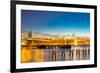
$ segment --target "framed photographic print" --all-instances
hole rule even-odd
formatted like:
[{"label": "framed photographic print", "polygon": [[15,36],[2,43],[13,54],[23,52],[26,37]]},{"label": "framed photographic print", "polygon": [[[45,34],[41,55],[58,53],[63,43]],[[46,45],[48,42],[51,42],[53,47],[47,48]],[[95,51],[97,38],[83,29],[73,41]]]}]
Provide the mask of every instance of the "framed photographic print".
[{"label": "framed photographic print", "polygon": [[11,1],[11,72],[18,72],[35,71],[50,70],[67,69],[86,68],[92,67],[96,67],[97,65],[97,7],[92,5],[82,5],[72,4],[52,3],[40,2],[22,1]]}]

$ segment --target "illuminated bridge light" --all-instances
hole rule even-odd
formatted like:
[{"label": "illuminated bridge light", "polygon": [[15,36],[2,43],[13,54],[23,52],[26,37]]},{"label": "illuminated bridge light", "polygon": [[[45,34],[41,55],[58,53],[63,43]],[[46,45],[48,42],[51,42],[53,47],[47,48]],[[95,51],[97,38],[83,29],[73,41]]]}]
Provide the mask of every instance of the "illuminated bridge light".
[{"label": "illuminated bridge light", "polygon": [[[67,38],[58,38],[60,39],[56,38],[58,39],[54,38],[24,38],[20,39],[23,41],[21,41],[22,51],[22,58],[23,60],[21,61],[26,62],[40,62],[49,61],[64,60],[74,60],[89,59],[90,51],[89,44],[90,46],[90,38],[81,37],[75,38],[77,37],[72,38],[74,37],[69,37]],[[26,53],[28,55],[23,55]],[[28,47],[29,49],[26,48]],[[65,49],[66,47],[66,51]],[[60,56],[57,56],[58,55]],[[48,59],[49,58],[51,59]]]}]

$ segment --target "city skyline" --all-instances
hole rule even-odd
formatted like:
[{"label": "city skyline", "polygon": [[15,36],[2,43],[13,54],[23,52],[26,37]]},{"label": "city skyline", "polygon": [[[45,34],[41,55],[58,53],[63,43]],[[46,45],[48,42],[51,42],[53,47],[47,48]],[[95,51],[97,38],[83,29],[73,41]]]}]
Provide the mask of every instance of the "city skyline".
[{"label": "city skyline", "polygon": [[21,20],[22,28],[22,32],[24,31],[28,31],[37,32],[49,34],[56,35],[54,34],[65,35],[72,35],[74,33],[80,36],[89,36],[90,32],[90,14],[88,13],[70,12],[63,12],[49,11],[45,11],[29,10],[22,10],[21,13]]}]

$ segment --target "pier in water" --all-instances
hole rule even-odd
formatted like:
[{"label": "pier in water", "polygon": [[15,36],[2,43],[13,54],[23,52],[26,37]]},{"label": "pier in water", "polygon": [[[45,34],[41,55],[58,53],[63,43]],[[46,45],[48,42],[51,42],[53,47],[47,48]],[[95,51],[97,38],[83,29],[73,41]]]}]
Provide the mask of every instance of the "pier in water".
[{"label": "pier in water", "polygon": [[[43,62],[58,61],[67,61],[82,60],[88,60],[90,57],[90,46],[72,46],[68,47],[63,48],[62,46],[62,48],[58,47],[59,48],[54,47],[42,48],[44,47],[40,48],[36,48],[32,47],[31,51],[30,49],[30,55],[29,53],[30,57],[29,55],[30,58],[31,59],[23,62]],[[24,50],[24,49],[25,48],[21,49]],[[27,51],[28,53],[28,50]]]}]

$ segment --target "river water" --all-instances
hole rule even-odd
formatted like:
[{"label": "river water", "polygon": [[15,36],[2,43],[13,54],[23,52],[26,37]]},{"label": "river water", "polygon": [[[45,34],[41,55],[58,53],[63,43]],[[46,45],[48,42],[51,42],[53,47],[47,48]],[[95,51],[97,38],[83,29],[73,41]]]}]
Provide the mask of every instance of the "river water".
[{"label": "river water", "polygon": [[[88,46],[74,46],[70,48],[51,48],[45,49],[47,48],[43,48],[39,49],[41,48],[36,49],[38,48],[33,48],[32,51],[32,62],[41,62],[56,61],[62,61],[77,60],[88,60],[90,57],[90,47]],[[73,50],[71,49],[75,49],[78,48],[77,50]]]}]

